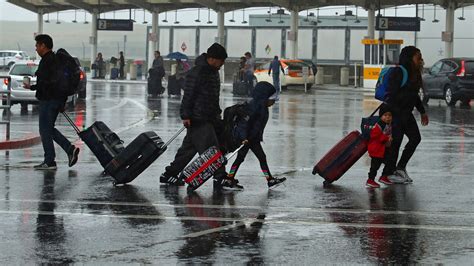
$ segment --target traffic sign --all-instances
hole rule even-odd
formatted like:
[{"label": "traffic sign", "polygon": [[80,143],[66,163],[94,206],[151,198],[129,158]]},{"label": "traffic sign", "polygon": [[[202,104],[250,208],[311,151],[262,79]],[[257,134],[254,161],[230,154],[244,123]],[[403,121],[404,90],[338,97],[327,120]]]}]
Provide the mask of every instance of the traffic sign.
[{"label": "traffic sign", "polygon": [[131,20],[110,19],[109,19],[97,19],[97,30],[118,31],[133,31],[133,21]]},{"label": "traffic sign", "polygon": [[378,16],[376,20],[376,30],[393,31],[420,31],[420,22],[419,18],[415,17],[388,17]]}]

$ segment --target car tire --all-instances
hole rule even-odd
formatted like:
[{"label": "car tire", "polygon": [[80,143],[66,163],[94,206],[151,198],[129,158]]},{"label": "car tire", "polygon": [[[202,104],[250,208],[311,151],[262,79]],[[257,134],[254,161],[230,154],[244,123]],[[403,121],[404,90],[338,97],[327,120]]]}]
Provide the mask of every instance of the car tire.
[{"label": "car tire", "polygon": [[444,93],[444,97],[445,101],[448,106],[453,106],[455,105],[457,101],[454,97],[453,94],[452,89],[448,84],[445,88]]},{"label": "car tire", "polygon": [[424,89],[420,87],[419,94],[420,99],[424,105],[427,105],[429,101],[430,98],[429,97],[426,93]]}]

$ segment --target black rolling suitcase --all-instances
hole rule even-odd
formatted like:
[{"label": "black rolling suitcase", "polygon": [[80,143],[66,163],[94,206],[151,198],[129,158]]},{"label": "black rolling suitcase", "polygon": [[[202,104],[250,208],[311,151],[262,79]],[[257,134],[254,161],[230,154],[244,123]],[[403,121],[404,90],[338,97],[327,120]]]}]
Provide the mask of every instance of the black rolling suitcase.
[{"label": "black rolling suitcase", "polygon": [[94,122],[91,126],[81,132],[72,120],[67,114],[63,112],[64,116],[87,146],[89,147],[104,168],[115,156],[124,150],[123,141],[119,137],[119,136],[109,129],[105,123],[98,121]]},{"label": "black rolling suitcase", "polygon": [[182,127],[165,145],[161,138],[153,131],[146,132],[141,134],[137,137],[119,154],[112,159],[109,164],[105,167],[105,171],[115,179],[114,185],[130,183],[132,181],[154,162],[167,148],[167,146],[186,128]]},{"label": "black rolling suitcase", "polygon": [[177,80],[175,75],[170,75],[168,78],[168,94],[169,96],[174,95],[181,95],[181,91],[180,82]]}]

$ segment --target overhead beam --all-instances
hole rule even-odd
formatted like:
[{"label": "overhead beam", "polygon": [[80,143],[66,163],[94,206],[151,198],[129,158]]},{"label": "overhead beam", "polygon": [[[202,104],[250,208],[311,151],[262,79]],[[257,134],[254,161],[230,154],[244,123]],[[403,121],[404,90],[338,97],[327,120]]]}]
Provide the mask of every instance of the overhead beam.
[{"label": "overhead beam", "polygon": [[126,0],[125,2],[136,6],[137,7],[145,9],[151,12],[153,12],[153,5],[148,2],[145,0]]},{"label": "overhead beam", "polygon": [[66,2],[77,8],[85,10],[89,12],[92,12],[94,8],[92,5],[88,4],[83,1],[79,0],[67,0],[64,2]]},{"label": "overhead beam", "polygon": [[272,3],[274,5],[282,7],[289,9],[291,9],[291,7],[290,0],[271,0],[270,3]]},{"label": "overhead beam", "polygon": [[15,5],[23,8],[35,13],[38,13],[38,9],[39,9],[37,6],[30,4],[25,1],[21,0],[7,0],[7,2],[8,2]]},{"label": "overhead beam", "polygon": [[212,9],[218,11],[218,7],[215,0],[197,0],[195,1],[198,5],[199,4]]}]

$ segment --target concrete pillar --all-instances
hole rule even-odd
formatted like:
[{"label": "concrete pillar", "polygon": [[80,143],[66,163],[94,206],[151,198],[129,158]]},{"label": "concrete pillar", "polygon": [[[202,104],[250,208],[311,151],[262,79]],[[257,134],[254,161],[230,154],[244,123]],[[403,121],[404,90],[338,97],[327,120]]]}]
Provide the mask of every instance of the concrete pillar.
[{"label": "concrete pillar", "polygon": [[297,59],[298,57],[298,28],[299,16],[298,11],[291,11],[291,15],[290,34],[289,42],[290,48],[290,58],[293,59]]},{"label": "concrete pillar", "polygon": [[39,11],[37,15],[37,30],[36,34],[42,34],[43,32],[43,11]]},{"label": "concrete pillar", "polygon": [[154,51],[159,50],[158,47],[159,35],[158,37],[159,31],[158,24],[159,18],[158,13],[159,15],[159,11],[157,9],[152,11],[152,28],[151,32],[152,38],[149,38],[148,62],[148,69],[152,67],[152,65],[154,58]]},{"label": "concrete pillar", "polygon": [[324,83],[324,68],[319,66],[317,67],[317,71],[315,79],[315,84],[318,85],[323,85]]},{"label": "concrete pillar", "polygon": [[225,47],[225,29],[224,25],[225,17],[225,13],[222,11],[218,11],[217,14],[217,32],[218,30],[217,38],[217,42],[220,44]]},{"label": "concrete pillar", "polygon": [[97,27],[98,11],[96,10],[94,10],[92,14],[91,25],[91,34],[89,42],[91,45],[91,64],[93,63],[97,55],[97,43],[98,34]]},{"label": "concrete pillar", "polygon": [[341,67],[340,72],[340,85],[343,86],[348,86],[349,84],[349,67]]},{"label": "concrete pillar", "polygon": [[450,1],[447,6],[446,11],[446,21],[445,32],[453,37],[449,40],[445,40],[445,57],[449,58],[453,57],[453,49],[454,29],[455,3],[451,1]]},{"label": "concrete pillar", "polygon": [[368,10],[368,28],[367,35],[369,39],[375,39],[375,8],[374,6],[370,6]]}]

